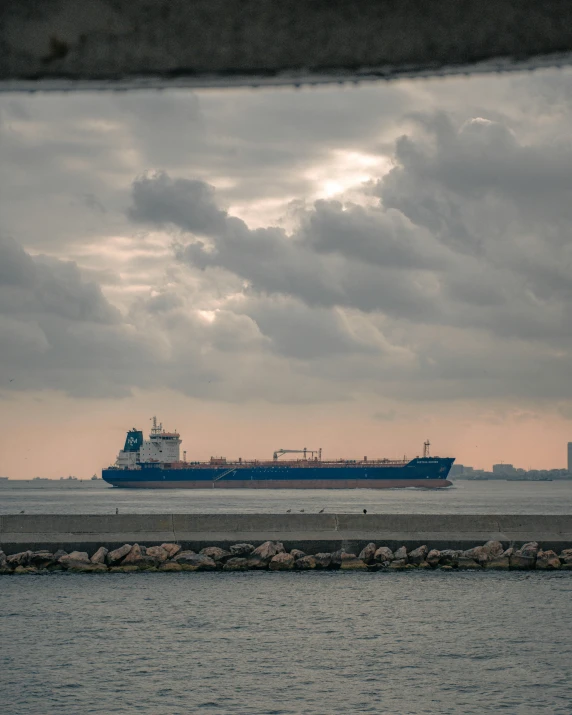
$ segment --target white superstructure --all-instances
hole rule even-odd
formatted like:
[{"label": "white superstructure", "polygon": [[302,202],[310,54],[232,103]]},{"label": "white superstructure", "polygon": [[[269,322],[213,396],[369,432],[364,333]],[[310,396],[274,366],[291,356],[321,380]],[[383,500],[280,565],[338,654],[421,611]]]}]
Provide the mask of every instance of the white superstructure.
[{"label": "white superstructure", "polygon": [[148,462],[154,462],[171,463],[180,461],[179,448],[181,442],[179,433],[173,432],[165,432],[161,423],[157,424],[156,417],[153,417],[153,426],[150,433],[150,439],[143,442],[140,448],[139,457],[139,462],[143,463]]},{"label": "white superstructure", "polygon": [[156,417],[153,417],[153,425],[148,440],[143,440],[143,433],[139,430],[133,429],[128,432],[124,448],[120,451],[116,460],[115,466],[122,469],[139,469],[140,463],[175,463],[180,461],[179,448],[181,442],[179,432],[166,432],[163,428],[161,423],[157,423]]}]

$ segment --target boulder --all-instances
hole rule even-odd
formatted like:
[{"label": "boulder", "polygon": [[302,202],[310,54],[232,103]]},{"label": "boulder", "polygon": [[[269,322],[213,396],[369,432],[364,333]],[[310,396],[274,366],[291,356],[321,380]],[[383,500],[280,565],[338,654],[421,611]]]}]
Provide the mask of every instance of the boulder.
[{"label": "boulder", "polygon": [[222,563],[231,555],[229,551],[215,546],[212,546],[204,548],[199,553],[213,559],[217,564]]},{"label": "boulder", "polygon": [[106,564],[106,558],[108,553],[108,549],[102,546],[94,553],[90,559],[92,563],[97,564]]},{"label": "boulder", "polygon": [[44,569],[56,563],[54,559],[54,554],[46,550],[42,550],[40,551],[34,552],[30,555],[29,560],[29,565],[34,566],[40,569]]},{"label": "boulder", "polygon": [[510,569],[525,570],[534,568],[539,548],[538,542],[528,542],[510,556]]},{"label": "boulder", "polygon": [[470,549],[463,551],[462,554],[459,558],[459,560],[462,558],[472,560],[479,564],[483,564],[488,560],[489,556],[488,552],[484,548],[484,546],[477,546]]},{"label": "boulder", "polygon": [[373,563],[377,549],[376,544],[371,542],[363,548],[358,556],[358,558],[366,564],[370,564]]},{"label": "boulder", "polygon": [[336,551],[331,553],[330,558],[330,566],[333,567],[339,567],[341,564],[342,558],[342,554],[345,553],[342,549]]},{"label": "boulder", "polygon": [[433,549],[428,552],[426,557],[426,561],[432,568],[438,565],[441,557],[441,553],[439,550]]},{"label": "boulder", "polygon": [[263,558],[253,553],[243,558],[247,558],[249,569],[254,570],[263,570],[267,569],[271,559]]},{"label": "boulder", "polygon": [[418,565],[425,560],[429,550],[426,544],[419,547],[411,551],[408,555],[409,564],[410,563]]},{"label": "boulder", "polygon": [[7,574],[12,572],[12,570],[7,560],[6,554],[0,548],[0,574]]},{"label": "boulder", "polygon": [[169,543],[164,543],[160,546],[167,552],[169,560],[178,554],[181,550],[181,546],[177,544]]},{"label": "boulder", "polygon": [[306,556],[306,553],[298,549],[291,549],[290,553],[295,559],[296,560],[300,559]]},{"label": "boulder", "polygon": [[391,562],[394,558],[394,554],[390,548],[383,546],[377,549],[374,556],[375,561],[381,563],[387,563]]},{"label": "boulder", "polygon": [[80,562],[74,562],[73,564],[67,567],[68,571],[76,573],[99,573],[108,572],[108,567],[104,564],[100,563],[96,563],[86,562],[88,563]]},{"label": "boulder", "polygon": [[232,557],[226,561],[223,567],[223,570],[232,571],[244,571],[250,569],[249,563],[249,559],[244,557]]},{"label": "boulder", "polygon": [[528,542],[518,549],[516,553],[520,555],[525,556],[536,558],[539,550],[539,544],[536,542]]},{"label": "boulder", "polygon": [[317,562],[315,557],[311,555],[307,555],[302,557],[301,557],[295,561],[295,568],[301,570],[306,570],[315,569],[317,566]]},{"label": "boulder", "polygon": [[572,564],[572,549],[565,549],[560,553],[559,558],[562,564]]},{"label": "boulder", "polygon": [[62,556],[66,556],[68,552],[59,548],[53,555],[53,559],[52,563],[48,564],[46,568],[50,571],[57,571],[64,570],[64,566],[58,562]]},{"label": "boulder", "polygon": [[316,569],[328,569],[331,565],[331,559],[332,557],[330,553],[319,553],[314,555],[314,557],[316,564]]},{"label": "boulder", "polygon": [[427,561],[423,561],[418,564],[417,568],[422,569],[431,569],[431,566]]},{"label": "boulder", "polygon": [[291,554],[285,553],[279,553],[274,556],[271,560],[269,564],[269,570],[276,571],[293,570],[295,562],[295,558]]},{"label": "boulder", "polygon": [[132,546],[131,544],[124,544],[124,545],[116,549],[109,552],[106,559],[109,566],[114,566],[118,564],[131,550]]},{"label": "boulder", "polygon": [[407,560],[402,558],[403,559],[395,559],[389,563],[389,569],[396,570],[402,570],[406,569],[409,565]]},{"label": "boulder", "polygon": [[151,546],[146,549],[145,555],[147,560],[158,566],[168,560],[169,556],[168,551],[161,546]]},{"label": "boulder", "polygon": [[27,551],[21,552],[11,555],[7,557],[7,563],[10,567],[15,568],[19,566],[25,567],[25,566],[29,565],[29,560],[32,555],[32,551]]},{"label": "boulder", "polygon": [[480,563],[474,559],[464,555],[458,557],[457,563],[457,567],[462,570],[477,569],[481,569],[482,567]]},{"label": "boulder", "polygon": [[502,555],[504,551],[504,548],[501,542],[492,540],[493,541],[488,541],[484,544],[483,548],[489,559],[498,557]]},{"label": "boulder", "polygon": [[441,551],[440,554],[439,565],[448,565],[453,566],[457,564],[458,558],[462,555],[462,551],[458,550],[447,549]]},{"label": "boulder", "polygon": [[510,561],[509,557],[505,557],[501,555],[502,556],[495,557],[491,559],[484,564],[485,568],[495,570],[508,570],[510,567]]},{"label": "boulder", "polygon": [[542,550],[538,552],[536,562],[536,569],[547,570],[551,570],[560,569],[561,565],[560,560],[558,556],[555,552],[551,550],[545,551]]},{"label": "boulder", "polygon": [[239,543],[230,546],[230,552],[232,556],[244,556],[249,554],[254,551],[254,547],[252,544],[244,543]]},{"label": "boulder", "polygon": [[510,568],[510,558],[514,552],[514,548],[509,548],[498,556],[491,556],[485,564],[486,568],[502,570],[506,570]]},{"label": "boulder", "polygon": [[127,573],[136,572],[140,570],[138,566],[133,564],[129,564],[125,565],[122,565],[110,567],[109,570],[110,573]]},{"label": "boulder", "polygon": [[69,570],[88,566],[92,566],[87,552],[72,551],[72,552],[61,557],[60,556],[59,562],[64,568]]},{"label": "boulder", "polygon": [[453,566],[446,564],[441,566],[440,565],[440,570],[451,571],[453,571]]},{"label": "boulder", "polygon": [[182,562],[188,559],[193,556],[194,556],[198,555],[194,551],[190,550],[183,550],[185,551],[180,551],[172,560],[172,561],[177,562],[181,561]]},{"label": "boulder", "polygon": [[509,557],[510,568],[514,570],[526,570],[533,569],[535,565],[536,558],[532,556],[527,556],[520,553],[517,551]]},{"label": "boulder", "polygon": [[273,557],[280,553],[284,553],[285,551],[283,544],[279,542],[270,541],[266,541],[252,551],[252,556],[268,563],[270,562]]},{"label": "boulder", "polygon": [[177,555],[175,562],[181,565],[182,569],[186,571],[195,571],[216,570],[216,564],[214,560],[207,556],[199,554],[195,554],[194,552],[184,551]]},{"label": "boulder", "polygon": [[367,570],[367,564],[361,559],[352,554],[343,553],[342,556],[340,568],[342,570]]},{"label": "boulder", "polygon": [[143,569],[154,565],[154,561],[152,557],[147,556],[145,547],[141,546],[136,543],[132,547],[128,554],[121,560],[121,565],[124,566],[133,565]]},{"label": "boulder", "polygon": [[29,566],[17,565],[13,572],[15,574],[35,574],[39,573],[37,568],[32,566]]},{"label": "boulder", "polygon": [[399,560],[404,560],[407,562],[408,558],[407,555],[407,551],[405,546],[403,546],[399,548],[394,552],[394,559]]},{"label": "boulder", "polygon": [[158,568],[159,571],[182,571],[183,569],[181,565],[175,562],[168,561],[161,564]]}]

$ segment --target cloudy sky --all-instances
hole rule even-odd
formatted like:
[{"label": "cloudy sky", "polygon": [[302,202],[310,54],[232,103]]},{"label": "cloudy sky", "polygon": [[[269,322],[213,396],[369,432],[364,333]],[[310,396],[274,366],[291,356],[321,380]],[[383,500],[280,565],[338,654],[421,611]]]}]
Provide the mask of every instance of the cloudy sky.
[{"label": "cloudy sky", "polygon": [[148,428],[152,414],[181,432],[188,457],[268,457],[275,448],[322,447],[327,457],[415,456],[428,436],[437,453],[480,468],[502,460],[524,467],[564,467],[566,442],[572,439],[572,70],[551,70],[527,74],[411,81],[325,88],[12,95],[0,95],[0,474],[16,478],[73,474],[85,478],[113,460],[128,427]]}]

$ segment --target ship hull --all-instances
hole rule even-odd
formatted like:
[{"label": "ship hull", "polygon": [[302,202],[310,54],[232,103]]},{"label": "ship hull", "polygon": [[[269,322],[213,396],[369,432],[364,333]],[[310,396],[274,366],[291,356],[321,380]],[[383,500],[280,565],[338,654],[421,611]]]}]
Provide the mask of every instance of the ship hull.
[{"label": "ship hull", "polygon": [[394,464],[354,463],[306,463],[300,466],[269,463],[210,466],[206,464],[173,468],[158,464],[142,464],[136,469],[125,469],[111,468],[103,470],[102,475],[104,480],[116,487],[156,489],[202,489],[209,488],[232,489],[370,489],[420,487],[425,488],[443,488],[451,485],[447,477],[454,459],[432,458],[427,459],[417,458],[407,463]]},{"label": "ship hull", "polygon": [[106,481],[116,487],[125,488],[152,489],[206,489],[210,488],[225,489],[366,489],[427,488],[432,489],[449,487],[453,483],[445,479],[381,479],[377,480],[369,479],[358,480],[348,479],[326,480],[244,480],[229,482],[188,481],[184,480],[170,481],[144,481],[114,480],[107,478]]}]

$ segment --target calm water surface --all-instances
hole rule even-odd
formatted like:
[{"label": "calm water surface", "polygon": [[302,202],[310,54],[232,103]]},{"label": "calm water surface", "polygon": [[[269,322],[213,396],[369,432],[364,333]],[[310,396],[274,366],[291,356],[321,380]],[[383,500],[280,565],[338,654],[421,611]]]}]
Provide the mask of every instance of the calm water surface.
[{"label": "calm water surface", "polygon": [[312,715],[366,713],[399,715],[458,714],[569,715],[572,711],[572,573],[325,573],[258,573],[87,575],[58,574],[0,578],[0,596],[2,711],[5,715],[74,715],[119,713],[165,715],[200,713],[252,715]]},{"label": "calm water surface", "polygon": [[20,488],[9,485],[0,486],[0,514],[18,513],[23,510],[27,513],[114,513],[117,507],[121,513],[282,513],[289,509],[296,511],[316,512],[323,508],[331,512],[357,512],[365,508],[374,513],[437,513],[572,514],[572,479],[568,482],[517,482],[491,481],[481,482],[459,481],[451,488],[435,490],[409,489],[375,490],[228,490],[216,489],[194,490],[137,490],[112,488],[102,482],[84,484],[76,487],[46,485],[41,488]]}]

